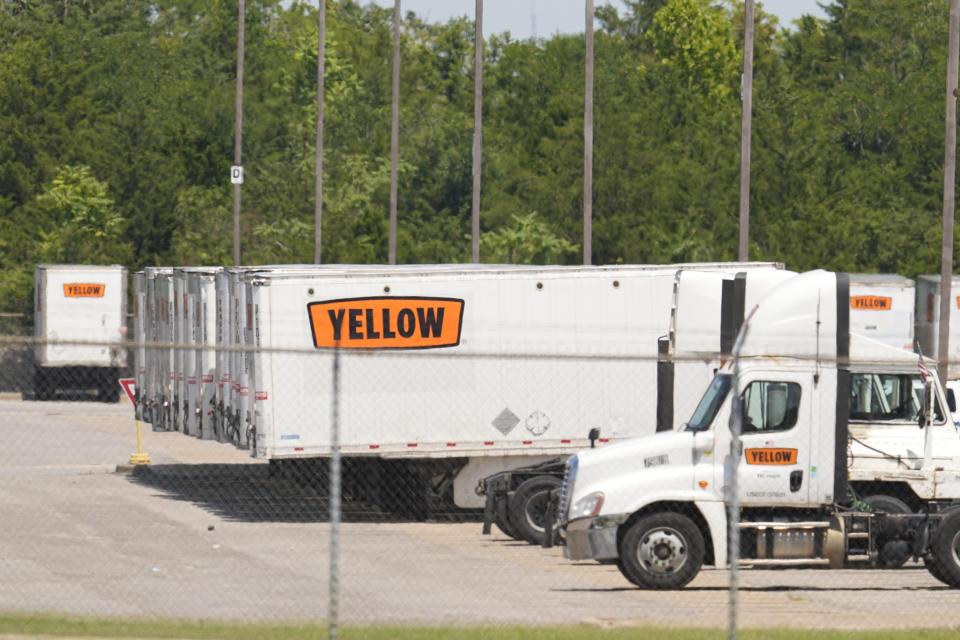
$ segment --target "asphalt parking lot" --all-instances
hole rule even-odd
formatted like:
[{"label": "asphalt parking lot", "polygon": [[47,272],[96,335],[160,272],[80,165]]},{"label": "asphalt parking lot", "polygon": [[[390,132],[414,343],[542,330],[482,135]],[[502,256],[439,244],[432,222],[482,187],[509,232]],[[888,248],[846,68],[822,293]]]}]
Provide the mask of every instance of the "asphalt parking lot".
[{"label": "asphalt parking lot", "polygon": [[[270,475],[268,466],[231,446],[143,428],[143,450],[151,456],[151,468],[125,474],[122,469],[136,448],[136,425],[130,405],[89,402],[33,402],[6,395],[0,399],[0,611],[253,621],[322,621],[328,616],[331,534],[323,491]],[[586,622],[612,626],[630,624],[726,627],[729,608],[728,572],[706,569],[687,589],[677,592],[646,592],[631,588],[614,566],[563,560],[561,550],[532,547],[498,534],[483,537],[479,522],[403,522],[365,510],[361,505],[346,505],[340,539],[340,621],[358,624],[568,624]],[[742,627],[871,628],[960,628],[960,591],[948,589],[916,564],[900,570],[741,570],[738,618]]]}]

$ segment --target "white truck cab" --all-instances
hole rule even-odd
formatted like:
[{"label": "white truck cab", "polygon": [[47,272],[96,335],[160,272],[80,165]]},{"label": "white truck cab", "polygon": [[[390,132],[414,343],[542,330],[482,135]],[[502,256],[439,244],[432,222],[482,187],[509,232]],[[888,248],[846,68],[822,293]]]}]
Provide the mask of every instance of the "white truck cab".
[{"label": "white truck cab", "polygon": [[712,381],[688,423],[676,430],[580,452],[568,461],[558,509],[569,559],[614,560],[627,579],[643,588],[681,588],[695,577],[703,564],[722,566],[728,564],[728,508],[739,502],[739,557],[753,565],[819,565],[837,567],[864,562],[883,567],[899,566],[910,556],[923,559],[934,576],[952,586],[960,586],[960,510],[954,501],[960,497],[960,440],[946,407],[952,406],[928,362],[922,377],[916,354],[850,333],[849,279],[843,274],[815,271],[794,277],[765,296],[745,320],[733,356]]}]

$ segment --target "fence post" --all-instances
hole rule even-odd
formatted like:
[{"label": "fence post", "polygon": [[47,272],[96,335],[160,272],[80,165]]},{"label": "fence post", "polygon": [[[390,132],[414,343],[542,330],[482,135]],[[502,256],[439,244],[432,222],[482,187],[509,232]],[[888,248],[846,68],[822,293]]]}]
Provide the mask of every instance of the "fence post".
[{"label": "fence post", "polygon": [[339,348],[335,348],[333,354],[331,400],[331,447],[330,470],[330,569],[329,592],[329,639],[334,640],[338,637],[339,599],[339,534],[341,514],[341,471],[339,419],[340,355]]},{"label": "fence post", "polygon": [[742,446],[740,437],[742,432],[742,409],[739,388],[739,357],[740,347],[746,332],[746,324],[741,330],[733,351],[733,363],[731,387],[731,412],[729,423],[731,434],[730,452],[725,470],[726,483],[729,493],[727,497],[728,531],[728,560],[730,568],[729,601],[729,625],[728,636],[730,640],[736,640],[737,636],[738,593],[739,583],[738,569],[740,550],[739,521],[740,509],[738,479],[738,471]]}]

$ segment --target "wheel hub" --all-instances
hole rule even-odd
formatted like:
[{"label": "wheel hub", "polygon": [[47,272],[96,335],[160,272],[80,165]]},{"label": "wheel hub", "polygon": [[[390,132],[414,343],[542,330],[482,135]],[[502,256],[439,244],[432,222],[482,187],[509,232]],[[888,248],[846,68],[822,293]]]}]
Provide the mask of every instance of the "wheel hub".
[{"label": "wheel hub", "polygon": [[529,500],[524,513],[529,524],[535,531],[542,532],[544,529],[544,524],[549,496],[549,492],[542,492],[535,495]]},{"label": "wheel hub", "polygon": [[687,560],[687,551],[685,541],[676,530],[665,528],[651,531],[643,538],[638,548],[638,558],[642,566],[656,573],[675,573]]}]

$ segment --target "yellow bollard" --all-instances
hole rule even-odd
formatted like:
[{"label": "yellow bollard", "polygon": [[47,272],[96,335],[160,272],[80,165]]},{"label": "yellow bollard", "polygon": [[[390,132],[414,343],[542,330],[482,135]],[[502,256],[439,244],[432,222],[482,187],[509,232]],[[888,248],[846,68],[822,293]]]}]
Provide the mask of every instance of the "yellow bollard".
[{"label": "yellow bollard", "polygon": [[137,453],[132,453],[128,462],[132,465],[150,465],[150,459],[149,454],[142,452],[141,421],[137,419]]}]

